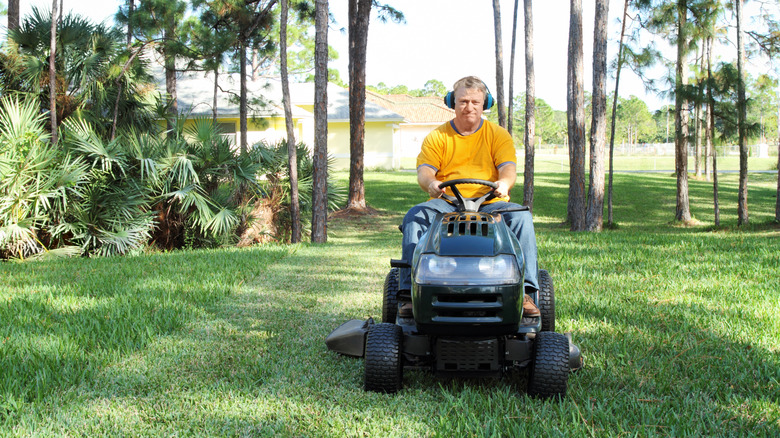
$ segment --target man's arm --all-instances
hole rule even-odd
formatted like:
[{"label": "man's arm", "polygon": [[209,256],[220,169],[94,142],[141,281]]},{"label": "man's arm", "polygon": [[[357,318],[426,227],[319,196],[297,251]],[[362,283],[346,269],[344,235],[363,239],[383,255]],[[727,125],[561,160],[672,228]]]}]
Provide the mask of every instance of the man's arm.
[{"label": "man's arm", "polygon": [[510,189],[512,188],[516,181],[517,175],[515,163],[507,162],[498,169],[499,177],[496,183],[498,186],[495,191],[499,197],[508,197]]},{"label": "man's arm", "polygon": [[432,197],[437,198],[441,196],[444,192],[439,187],[442,182],[436,179],[436,170],[429,166],[425,165],[420,165],[417,170],[417,177],[418,183],[422,189]]}]

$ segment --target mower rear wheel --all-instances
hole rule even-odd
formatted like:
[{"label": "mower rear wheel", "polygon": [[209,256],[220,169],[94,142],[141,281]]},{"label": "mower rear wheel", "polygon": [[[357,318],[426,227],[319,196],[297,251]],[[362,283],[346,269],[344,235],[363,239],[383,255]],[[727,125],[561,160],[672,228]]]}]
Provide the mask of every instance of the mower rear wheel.
[{"label": "mower rear wheel", "polygon": [[569,360],[569,342],[564,334],[553,332],[538,332],[536,336],[535,356],[528,381],[528,393],[533,396],[544,399],[556,397],[565,398],[570,369]]},{"label": "mower rear wheel", "polygon": [[398,310],[398,297],[399,275],[399,268],[390,268],[385,280],[383,291],[382,318],[382,322],[387,323],[395,323]]},{"label": "mower rear wheel", "polygon": [[391,393],[395,393],[402,388],[403,371],[402,356],[402,342],[403,336],[401,327],[395,324],[385,323],[372,325],[367,335],[365,353],[364,390],[369,391]]},{"label": "mower rear wheel", "polygon": [[541,331],[555,331],[555,302],[553,281],[547,270],[539,270],[539,286],[538,307],[541,314]]}]

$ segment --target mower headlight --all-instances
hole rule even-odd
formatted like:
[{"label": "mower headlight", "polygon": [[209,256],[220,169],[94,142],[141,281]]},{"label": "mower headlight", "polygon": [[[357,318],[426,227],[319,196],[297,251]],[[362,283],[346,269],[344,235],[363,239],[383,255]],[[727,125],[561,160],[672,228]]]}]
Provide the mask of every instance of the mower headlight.
[{"label": "mower headlight", "polygon": [[491,285],[514,284],[519,283],[521,278],[517,265],[511,255],[501,255],[494,257],[441,257],[431,254],[424,254],[420,258],[414,280],[419,284],[462,285]]},{"label": "mower headlight", "polygon": [[447,276],[453,274],[457,268],[457,262],[455,258],[449,257],[438,257],[434,256],[425,258],[424,262],[428,271],[435,276]]}]

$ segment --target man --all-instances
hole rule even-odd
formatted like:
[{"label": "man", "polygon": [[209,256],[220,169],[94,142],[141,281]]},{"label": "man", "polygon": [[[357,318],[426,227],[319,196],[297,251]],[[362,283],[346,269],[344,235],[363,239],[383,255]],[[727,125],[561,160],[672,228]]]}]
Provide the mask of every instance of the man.
[{"label": "man", "polygon": [[[488,212],[519,206],[509,202],[509,193],[517,178],[516,155],[511,135],[503,128],[482,118],[483,111],[492,105],[492,97],[483,81],[472,75],[457,81],[445,101],[455,112],[455,118],[432,131],[424,140],[417,162],[417,177],[420,187],[431,196],[429,200],[410,209],[405,216],[402,226],[403,235],[402,258],[410,262],[417,244],[437,213],[454,212],[455,207],[440,197],[445,192],[439,187],[443,182],[461,178],[473,178],[494,181],[497,185],[495,191],[497,198],[482,204],[479,211]],[[528,294],[538,290],[537,271],[537,250],[531,214],[527,211],[500,213],[508,227],[517,237],[525,259],[525,281],[524,314],[528,316],[539,316],[540,312]],[[400,300],[409,299],[411,288],[411,268],[401,268],[399,276],[399,296]],[[478,185],[463,185],[458,188],[464,197],[477,197],[483,195],[489,188]],[[405,303],[399,311],[400,317],[412,317],[412,303]]]}]

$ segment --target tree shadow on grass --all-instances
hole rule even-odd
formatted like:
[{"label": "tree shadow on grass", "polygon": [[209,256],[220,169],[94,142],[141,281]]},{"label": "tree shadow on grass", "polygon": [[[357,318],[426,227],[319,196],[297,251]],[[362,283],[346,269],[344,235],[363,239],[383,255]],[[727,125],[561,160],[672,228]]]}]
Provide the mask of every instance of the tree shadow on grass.
[{"label": "tree shadow on grass", "polygon": [[112,361],[141,350],[156,339],[179,330],[208,306],[235,292],[242,279],[253,278],[258,263],[268,263],[287,254],[287,249],[223,252],[232,271],[213,272],[223,261],[213,252],[162,255],[133,258],[76,259],[2,266],[10,281],[2,294],[3,304],[0,308],[0,320],[4,321],[0,346],[0,388],[3,399],[0,415],[11,415],[12,408],[20,403],[43,400],[50,394],[80,385],[94,378]]}]

